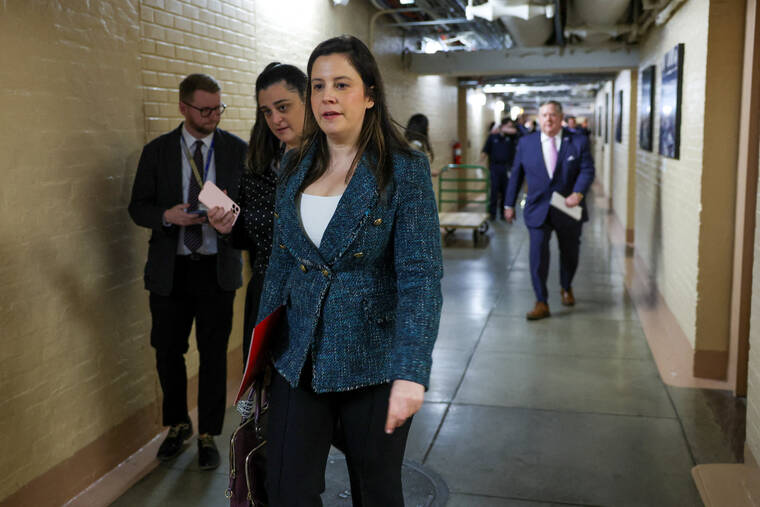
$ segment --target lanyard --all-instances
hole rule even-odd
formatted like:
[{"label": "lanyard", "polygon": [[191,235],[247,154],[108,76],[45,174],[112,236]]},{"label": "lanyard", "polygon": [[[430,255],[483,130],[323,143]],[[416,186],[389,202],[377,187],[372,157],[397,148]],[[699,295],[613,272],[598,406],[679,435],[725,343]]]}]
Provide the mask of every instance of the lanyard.
[{"label": "lanyard", "polygon": [[183,136],[181,138],[181,143],[184,149],[184,152],[187,159],[198,184],[200,189],[207,177],[211,159],[213,155],[215,138],[214,138],[208,151],[202,178],[188,147]]}]

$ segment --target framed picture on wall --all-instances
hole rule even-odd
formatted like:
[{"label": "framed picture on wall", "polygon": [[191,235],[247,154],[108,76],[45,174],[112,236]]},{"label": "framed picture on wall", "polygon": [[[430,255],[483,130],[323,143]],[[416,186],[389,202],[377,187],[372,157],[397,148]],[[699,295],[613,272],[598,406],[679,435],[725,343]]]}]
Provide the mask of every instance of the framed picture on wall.
[{"label": "framed picture on wall", "polygon": [[639,146],[642,150],[652,151],[653,124],[654,94],[654,88],[655,66],[653,65],[644,69],[641,74],[640,81],[640,99],[638,109],[639,113],[638,118]]},{"label": "framed picture on wall", "polygon": [[680,155],[680,131],[681,113],[680,109],[682,90],[682,75],[684,44],[679,44],[665,54],[661,80],[660,123],[659,153],[670,158],[678,159]]},{"label": "framed picture on wall", "polygon": [[614,120],[615,128],[615,141],[622,144],[622,134],[623,112],[623,92],[624,91],[620,90],[617,95],[617,100],[615,106],[615,116]]},{"label": "framed picture on wall", "polygon": [[603,110],[604,118],[604,142],[606,145],[609,141],[609,122],[610,94],[605,92],[605,105]]},{"label": "framed picture on wall", "polygon": [[596,134],[597,137],[601,137],[602,133],[602,108],[601,104],[597,104],[596,116],[595,120]]}]

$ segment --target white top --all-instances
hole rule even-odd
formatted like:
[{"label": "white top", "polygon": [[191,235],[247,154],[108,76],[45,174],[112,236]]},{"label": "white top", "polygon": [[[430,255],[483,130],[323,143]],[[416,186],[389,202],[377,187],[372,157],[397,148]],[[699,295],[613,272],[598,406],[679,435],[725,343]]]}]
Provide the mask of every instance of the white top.
[{"label": "white top", "polygon": [[540,135],[543,157],[550,180],[553,176],[553,170],[549,168],[549,161],[550,145],[548,144],[550,140],[553,140],[556,146],[557,154],[557,166],[559,163],[559,153],[561,145],[562,139],[562,130],[554,137],[550,137],[545,134],[542,131]]},{"label": "white top", "polygon": [[299,211],[302,225],[308,237],[318,249],[320,246],[323,235],[331,219],[334,214],[342,195],[328,196],[319,196],[302,193],[299,196],[299,202],[297,208]]},{"label": "white top", "polygon": [[[196,252],[205,255],[210,255],[217,254],[217,237],[215,229],[207,222],[202,225],[202,237],[203,243]],[[203,141],[202,151],[204,160],[204,167],[198,168],[201,173],[204,171],[206,162],[213,138],[213,133],[201,139],[194,138],[187,130],[183,123],[182,132],[182,136],[191,154],[194,154],[196,141]],[[182,165],[182,190],[183,202],[188,202],[189,187],[192,170],[183,148],[180,145]],[[177,255],[188,255],[192,252],[184,245],[184,237],[185,227],[180,227],[177,251]],[[208,165],[208,173],[205,180],[216,183],[216,173],[214,156]],[[199,205],[201,209],[205,209],[204,205]]]}]

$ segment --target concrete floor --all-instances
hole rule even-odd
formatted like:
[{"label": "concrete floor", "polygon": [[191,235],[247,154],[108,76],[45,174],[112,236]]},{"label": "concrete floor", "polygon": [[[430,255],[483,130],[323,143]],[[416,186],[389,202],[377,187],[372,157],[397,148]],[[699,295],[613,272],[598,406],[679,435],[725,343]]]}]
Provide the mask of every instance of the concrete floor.
[{"label": "concrete floor", "polygon": [[[523,507],[565,505],[624,506],[702,506],[689,471],[695,464],[740,461],[744,436],[744,404],[726,392],[667,387],[660,378],[632,303],[624,288],[621,255],[608,243],[604,210],[597,210],[584,228],[580,266],[573,286],[578,304],[570,310],[560,305],[556,242],[552,242],[552,266],[549,278],[551,319],[528,323],[523,316],[534,304],[528,268],[528,236],[523,224],[492,223],[489,246],[474,249],[467,231],[458,231],[455,243],[445,248],[444,305],[439,337],[435,347],[431,386],[423,407],[413,422],[406,457],[437,473],[450,489],[449,507]],[[112,505],[120,506],[226,506],[227,463],[213,473],[198,471],[195,441],[174,463],[159,466]],[[217,439],[225,462],[228,436],[240,418],[228,411],[224,438]],[[325,498],[325,505],[344,505],[336,500]]]}]

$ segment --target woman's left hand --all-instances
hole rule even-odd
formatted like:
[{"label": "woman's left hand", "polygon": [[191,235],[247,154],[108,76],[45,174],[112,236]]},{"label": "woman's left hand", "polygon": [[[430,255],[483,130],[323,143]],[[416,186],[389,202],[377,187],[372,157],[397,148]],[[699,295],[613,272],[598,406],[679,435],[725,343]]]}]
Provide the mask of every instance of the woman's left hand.
[{"label": "woman's left hand", "polygon": [[404,424],[407,419],[413,415],[421,408],[424,397],[424,386],[411,381],[398,379],[393,382],[390,393],[387,418],[385,425],[385,433],[392,434],[395,429]]}]

